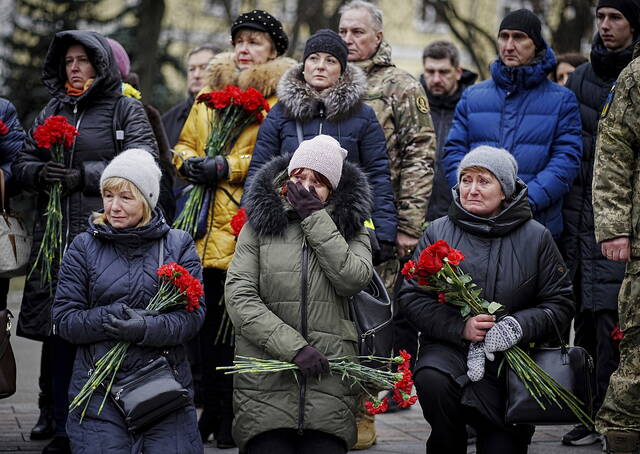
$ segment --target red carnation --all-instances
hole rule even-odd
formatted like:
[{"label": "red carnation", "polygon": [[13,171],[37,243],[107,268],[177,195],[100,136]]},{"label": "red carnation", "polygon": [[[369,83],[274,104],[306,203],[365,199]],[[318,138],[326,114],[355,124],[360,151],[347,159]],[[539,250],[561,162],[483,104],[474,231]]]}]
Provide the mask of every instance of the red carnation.
[{"label": "red carnation", "polygon": [[368,413],[372,415],[384,413],[388,410],[388,400],[385,396],[381,401],[375,397],[373,401],[366,401],[365,404]]},{"label": "red carnation", "polygon": [[448,252],[447,259],[448,261],[451,265],[456,266],[460,264],[464,259],[464,254],[460,251],[456,249],[450,249],[449,254]]},{"label": "red carnation", "polygon": [[67,149],[72,146],[76,136],[78,136],[78,132],[76,128],[72,126],[64,116],[57,115],[48,117],[44,123],[35,128],[33,135],[34,138],[38,147],[48,149],[56,145],[64,145]]},{"label": "red carnation", "polygon": [[428,275],[433,275],[440,271],[443,265],[441,258],[436,255],[431,255],[428,250],[424,250],[419,259],[419,264],[418,266],[420,270],[424,270]]},{"label": "red carnation", "polygon": [[4,135],[8,134],[9,130],[9,129],[5,123],[3,122],[5,121],[0,120],[0,135]]},{"label": "red carnation", "polygon": [[439,240],[426,248],[430,255],[434,255],[440,259],[444,259],[449,253],[451,249],[446,242],[442,240]]},{"label": "red carnation", "polygon": [[230,224],[234,237],[238,237],[243,227],[247,220],[247,216],[245,208],[240,208],[232,218]]},{"label": "red carnation", "polygon": [[225,90],[230,99],[230,100],[233,104],[240,105],[242,104],[243,98],[242,92],[239,87],[232,85],[228,85]]},{"label": "red carnation", "polygon": [[624,332],[622,332],[619,326],[615,326],[611,332],[610,334],[610,338],[615,342],[619,342],[625,337]]},{"label": "red carnation", "polygon": [[441,304],[446,303],[446,294],[443,292],[439,292],[438,295],[438,302]]},{"label": "red carnation", "polygon": [[415,274],[416,270],[416,265],[415,261],[411,260],[410,260],[406,262],[401,271],[401,273],[404,277],[406,281],[413,278]]}]

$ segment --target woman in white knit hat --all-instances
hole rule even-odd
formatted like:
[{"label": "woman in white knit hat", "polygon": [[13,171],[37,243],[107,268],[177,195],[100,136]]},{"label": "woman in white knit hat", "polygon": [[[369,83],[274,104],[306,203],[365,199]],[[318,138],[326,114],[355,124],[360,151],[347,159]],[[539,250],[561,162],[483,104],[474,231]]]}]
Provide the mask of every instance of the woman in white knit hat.
[{"label": "woman in white knit hat", "polygon": [[[119,341],[130,342],[127,355],[115,378],[115,383],[124,382],[155,360],[167,361],[178,388],[184,388],[185,395],[192,399],[191,373],[183,344],[198,333],[204,319],[204,307],[189,312],[182,308],[160,313],[152,313],[144,309],[158,290],[157,268],[162,264],[173,262],[183,266],[199,281],[202,277],[202,268],[191,237],[183,231],[171,229],[156,206],[159,196],[161,172],[151,155],[143,149],[129,149],[114,158],[101,175],[100,188],[104,210],[92,215],[86,232],[79,234],[67,250],[63,260],[53,309],[54,331],[62,338],[78,346],[69,392],[70,400],[75,397],[86,382],[97,361]],[[91,398],[84,419],[80,421],[81,410],[69,413],[67,428],[73,453],[103,452],[136,453],[142,452],[201,453],[203,449],[197,426],[195,406],[186,400],[180,408],[171,408],[133,432],[112,398],[106,398],[103,410],[97,413],[104,396],[104,387],[99,387]]]},{"label": "woman in white knit hat", "polygon": [[338,376],[328,374],[328,357],[357,354],[357,331],[348,314],[347,298],[364,288],[370,282],[373,273],[370,241],[363,224],[371,213],[372,195],[365,174],[345,159],[347,152],[330,136],[320,135],[301,143],[293,155],[274,158],[258,171],[246,195],[247,222],[242,229],[228,273],[225,288],[226,306],[235,328],[236,355],[293,362],[301,368],[297,373],[243,374],[235,377],[233,436],[241,451],[249,454],[281,452],[304,452],[345,453],[356,441],[355,409],[358,391]]}]

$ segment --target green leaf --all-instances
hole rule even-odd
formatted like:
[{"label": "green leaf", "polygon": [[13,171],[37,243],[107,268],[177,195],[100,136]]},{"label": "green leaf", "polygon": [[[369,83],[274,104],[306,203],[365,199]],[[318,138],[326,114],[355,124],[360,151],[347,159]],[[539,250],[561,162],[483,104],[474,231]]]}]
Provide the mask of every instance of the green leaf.
[{"label": "green leaf", "polygon": [[467,274],[462,274],[464,275],[460,276],[460,279],[463,284],[466,284],[472,281],[472,277],[471,276]]},{"label": "green leaf", "polygon": [[461,315],[464,319],[465,318],[470,314],[471,310],[469,306],[467,305],[466,305],[461,308]]},{"label": "green leaf", "polygon": [[493,314],[498,311],[502,309],[503,307],[502,305],[494,301],[490,303],[488,307],[488,312],[491,314]]}]

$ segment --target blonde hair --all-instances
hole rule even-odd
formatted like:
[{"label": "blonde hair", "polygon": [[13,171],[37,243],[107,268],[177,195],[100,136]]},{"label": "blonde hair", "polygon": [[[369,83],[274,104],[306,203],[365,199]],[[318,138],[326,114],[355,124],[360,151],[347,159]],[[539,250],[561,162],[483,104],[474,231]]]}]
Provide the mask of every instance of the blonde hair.
[{"label": "blonde hair", "polygon": [[245,36],[249,39],[253,38],[257,36],[261,36],[266,38],[270,44],[271,48],[270,52],[275,51],[277,55],[277,50],[274,42],[269,33],[266,32],[245,27],[245,28],[240,27],[233,36],[231,41],[232,46],[235,46],[235,41],[237,37],[241,35]]},{"label": "blonde hair", "polygon": [[[147,201],[137,187],[133,183],[126,179],[118,177],[110,177],[103,181],[100,189],[102,197],[104,195],[104,191],[108,190],[117,192],[128,191],[132,193],[134,200],[143,202],[143,215],[141,220],[135,227],[140,227],[148,224],[152,217],[152,211]],[[107,224],[108,221],[105,213],[94,212],[92,216],[94,224],[103,225]]]}]

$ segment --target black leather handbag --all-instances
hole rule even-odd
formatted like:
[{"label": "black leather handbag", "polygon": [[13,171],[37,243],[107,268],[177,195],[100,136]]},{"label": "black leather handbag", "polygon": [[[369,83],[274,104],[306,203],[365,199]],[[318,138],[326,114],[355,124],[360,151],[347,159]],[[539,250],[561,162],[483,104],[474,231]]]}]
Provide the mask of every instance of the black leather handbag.
[{"label": "black leather handbag", "polygon": [[[583,408],[588,415],[592,415],[592,377],[593,363],[592,359],[586,350],[580,347],[568,347],[563,341],[554,316],[550,310],[545,308],[544,312],[551,321],[559,338],[561,347],[557,348],[536,348],[529,353],[532,359],[561,385],[573,394],[584,404]],[[519,378],[509,367],[507,377],[507,388],[508,392],[505,419],[506,423],[519,424],[552,425],[570,424],[580,422],[570,409],[565,406],[561,407],[552,402],[544,402],[546,410],[540,407]]]},{"label": "black leather handbag", "polygon": [[359,354],[363,356],[371,355],[385,357],[391,356],[393,352],[393,331],[392,327],[393,311],[393,304],[379,275],[374,271],[370,284],[364,289],[349,299],[350,310],[352,319],[355,323],[359,338]]},{"label": "black leather handbag", "polygon": [[161,356],[122,380],[114,384],[111,389],[111,397],[124,416],[128,429],[133,432],[139,431],[153,424],[170,413],[191,403],[189,393],[176,379],[166,358]]}]

